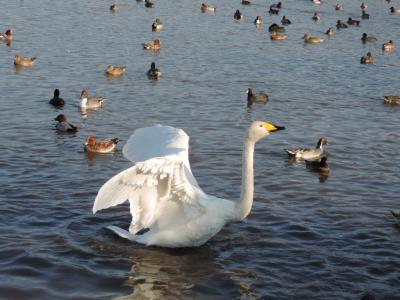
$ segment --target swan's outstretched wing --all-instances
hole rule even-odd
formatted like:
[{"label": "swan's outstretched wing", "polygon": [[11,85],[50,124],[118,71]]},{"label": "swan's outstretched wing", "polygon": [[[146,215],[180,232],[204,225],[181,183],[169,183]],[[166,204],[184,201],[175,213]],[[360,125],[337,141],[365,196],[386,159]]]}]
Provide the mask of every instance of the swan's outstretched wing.
[{"label": "swan's outstretched wing", "polygon": [[157,221],[163,218],[163,223],[169,223],[168,219],[173,220],[174,214],[178,213],[183,220],[188,215],[197,215],[203,213],[204,209],[200,201],[203,194],[191,172],[188,157],[188,142],[189,138],[183,130],[165,126],[156,125],[152,127],[139,129],[130,137],[123,149],[124,156],[130,160],[136,162],[134,166],[118,174],[105,183],[98,192],[93,208],[93,212],[120,204],[129,198],[132,221],[130,232],[135,233],[141,229],[149,227]]}]

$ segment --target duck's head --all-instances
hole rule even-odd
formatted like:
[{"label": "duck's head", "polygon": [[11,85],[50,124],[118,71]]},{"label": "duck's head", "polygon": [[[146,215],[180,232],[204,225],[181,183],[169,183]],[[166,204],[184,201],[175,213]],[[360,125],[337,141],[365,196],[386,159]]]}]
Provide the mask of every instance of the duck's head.
[{"label": "duck's head", "polygon": [[106,72],[112,72],[114,70],[114,66],[112,65],[108,65],[106,69]]},{"label": "duck's head", "polygon": [[253,94],[252,91],[251,87],[250,89],[249,87],[246,91],[246,94],[250,96]]},{"label": "duck's head", "polygon": [[13,34],[11,29],[7,29],[5,32],[5,35],[8,37],[12,36],[12,34]]},{"label": "duck's head", "polygon": [[323,137],[321,138],[320,138],[317,144],[317,147],[315,148],[320,148],[324,145],[328,145],[328,141],[327,138]]},{"label": "duck's head", "polygon": [[160,45],[160,38],[159,40],[158,38],[154,40],[154,45]]},{"label": "duck's head", "polygon": [[262,121],[254,121],[250,126],[248,130],[247,136],[250,141],[257,142],[262,139],[266,137],[271,133],[276,131],[283,130],[286,128],[284,127],[278,126],[274,124]]},{"label": "duck's head", "polygon": [[66,116],[64,114],[60,114],[53,120],[60,122],[66,122],[67,120]]},{"label": "duck's head", "polygon": [[369,58],[372,57],[372,53],[370,52],[368,52],[367,54],[367,58],[368,56]]},{"label": "duck's head", "polygon": [[154,61],[153,63],[152,61],[150,69],[153,70],[155,70],[156,69]]},{"label": "duck's head", "polygon": [[21,56],[17,53],[15,56],[15,61],[19,61],[21,58]]},{"label": "duck's head", "polygon": [[305,33],[303,37],[304,40],[305,38],[305,40],[309,38],[309,37],[308,33]]},{"label": "duck's head", "polygon": [[88,93],[87,89],[84,89],[81,94],[81,98],[87,98],[88,97]]},{"label": "duck's head", "polygon": [[59,92],[60,94],[59,89],[55,89],[54,92],[54,98],[58,98],[59,96]]},{"label": "duck's head", "polygon": [[363,33],[362,36],[362,38],[367,38],[367,34],[365,33]]},{"label": "duck's head", "polygon": [[96,138],[93,136],[88,136],[86,140],[86,145],[92,146],[96,144]]}]

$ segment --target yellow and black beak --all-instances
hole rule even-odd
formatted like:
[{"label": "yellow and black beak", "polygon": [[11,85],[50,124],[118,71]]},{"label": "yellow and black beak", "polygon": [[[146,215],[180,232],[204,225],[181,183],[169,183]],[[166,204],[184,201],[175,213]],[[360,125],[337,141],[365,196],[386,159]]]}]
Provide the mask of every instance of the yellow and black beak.
[{"label": "yellow and black beak", "polygon": [[265,122],[263,125],[263,126],[267,131],[272,132],[278,131],[280,130],[284,130],[285,128],[286,127],[279,126],[269,123]]}]

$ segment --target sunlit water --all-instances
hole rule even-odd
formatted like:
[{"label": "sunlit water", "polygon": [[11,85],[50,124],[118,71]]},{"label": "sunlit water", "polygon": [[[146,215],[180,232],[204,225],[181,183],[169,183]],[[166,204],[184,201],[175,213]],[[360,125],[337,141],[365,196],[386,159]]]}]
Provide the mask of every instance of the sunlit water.
[{"label": "sunlit water", "polygon": [[[0,13],[0,31],[12,27],[15,37],[12,46],[0,43],[0,119],[2,152],[0,159],[0,299],[355,299],[370,291],[379,299],[400,299],[400,233],[388,211],[400,209],[399,109],[382,104],[381,95],[399,94],[399,52],[382,53],[381,44],[391,39],[400,44],[400,14],[390,16],[387,9],[400,3],[368,1],[371,18],[354,27],[341,31],[321,45],[304,45],[301,38],[305,32],[320,36],[339,19],[360,18],[359,1],[342,1],[345,11],[335,12],[333,2],[319,6],[304,0],[285,0],[279,16],[268,16],[266,1],[256,1],[250,6],[242,6],[239,1],[214,1],[218,8],[214,14],[200,12],[201,1],[157,1],[152,9],[145,8],[142,2],[121,0],[119,13],[109,12],[110,1],[93,0],[83,1],[16,0],[2,2]],[[229,225],[201,248],[170,250],[146,247],[120,239],[103,228],[112,224],[127,228],[130,216],[126,205],[92,215],[91,209],[97,191],[107,179],[131,165],[121,154],[88,157],[82,148],[86,135],[121,138],[120,149],[136,128],[159,123],[183,128],[190,136],[192,170],[202,188],[208,193],[230,199],[239,198],[242,139],[246,128],[254,119],[265,119],[287,127],[257,145],[255,157],[255,196],[253,210],[244,222]],[[303,164],[291,164],[283,149],[292,146],[314,146],[320,136],[327,136],[331,172],[327,178],[307,170]],[[104,109],[83,115],[78,108],[78,99],[83,88],[107,98]],[[287,28],[288,40],[279,43],[269,40],[268,26],[273,22],[279,23],[284,14],[294,23]],[[271,101],[265,106],[255,106],[247,113],[245,90],[249,87],[268,92]],[[52,119],[62,112],[81,129],[73,135],[56,134]],[[33,68],[16,70],[12,64],[15,53],[38,58]],[[127,65],[125,76],[109,80],[103,73],[108,64]],[[56,87],[68,104],[60,111],[47,105]],[[163,48],[157,53],[145,52],[140,44],[160,36]],[[150,81],[145,74],[153,60],[164,74],[159,81]],[[379,43],[363,45],[359,42],[363,32],[377,36]],[[159,16],[164,24],[163,32],[151,33],[151,22]],[[359,59],[372,50],[376,65],[360,65]],[[265,24],[258,29],[252,24],[256,15],[264,16]],[[232,19],[237,7],[245,14],[245,20],[237,22]],[[322,18],[317,24],[310,19],[314,11],[319,11]]]}]

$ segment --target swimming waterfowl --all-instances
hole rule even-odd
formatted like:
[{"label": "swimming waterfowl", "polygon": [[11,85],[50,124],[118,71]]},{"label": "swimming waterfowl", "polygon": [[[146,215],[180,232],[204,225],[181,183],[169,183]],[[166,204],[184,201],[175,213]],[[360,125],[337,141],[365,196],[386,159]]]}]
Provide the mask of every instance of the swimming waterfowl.
[{"label": "swimming waterfowl", "polygon": [[372,42],[376,42],[377,40],[377,38],[373,36],[369,36],[365,33],[363,33],[361,40],[363,43]]},{"label": "swimming waterfowl", "polygon": [[362,19],[369,19],[370,18],[370,14],[366,13],[365,10],[362,10]]},{"label": "swimming waterfowl", "polygon": [[276,8],[275,8],[271,5],[269,9],[269,14],[271,15],[275,14],[273,15],[278,15],[280,10]]},{"label": "swimming waterfowl", "polygon": [[146,8],[150,8],[154,7],[154,3],[149,0],[145,0],[145,4],[144,4]]},{"label": "swimming waterfowl", "polygon": [[21,57],[18,53],[17,55],[16,53],[14,61],[14,65],[18,67],[29,67],[33,65],[36,59],[36,57],[29,57],[25,58]]},{"label": "swimming waterfowl", "polygon": [[12,42],[13,38],[13,33],[11,29],[7,29],[4,33],[0,33],[0,40],[4,41],[5,43],[9,45]]},{"label": "swimming waterfowl", "polygon": [[117,4],[113,4],[110,6],[110,10],[113,12],[115,12],[119,10],[119,6]]},{"label": "swimming waterfowl", "polygon": [[361,57],[360,63],[363,64],[372,64],[374,63],[372,55],[371,51],[370,53],[369,51],[366,55],[366,56]]},{"label": "swimming waterfowl", "polygon": [[269,26],[269,32],[277,32],[281,33],[285,32],[285,28],[276,24],[277,23],[273,23],[273,24]]},{"label": "swimming waterfowl", "polygon": [[353,20],[350,16],[347,21],[348,26],[349,25],[358,26],[360,25],[360,20]]},{"label": "swimming waterfowl", "polygon": [[244,15],[238,10],[240,9],[237,9],[234,15],[234,19],[239,20],[243,19],[244,17]]},{"label": "swimming waterfowl", "polygon": [[391,210],[392,211],[390,211],[392,215],[395,219],[397,223],[397,225],[399,225],[400,227],[400,212],[398,213],[395,212]]},{"label": "swimming waterfowl", "polygon": [[382,45],[382,49],[385,51],[391,51],[395,50],[396,46],[394,42],[391,39],[389,42],[385,43]]},{"label": "swimming waterfowl", "polygon": [[317,144],[316,148],[313,149],[309,148],[297,147],[286,149],[287,154],[288,153],[289,157],[300,160],[316,160],[321,158],[325,156],[325,152],[323,148],[324,145],[328,145],[328,141],[327,138],[321,137],[323,138],[320,138]]},{"label": "swimming waterfowl", "polygon": [[202,3],[201,6],[201,11],[204,12],[208,11],[211,12],[215,12],[216,10],[216,6],[210,4]]},{"label": "swimming waterfowl", "polygon": [[104,100],[104,98],[99,96],[90,96],[88,95],[88,91],[85,89],[84,89],[81,94],[80,101],[80,107],[86,109],[93,109],[102,107]]},{"label": "swimming waterfowl", "polygon": [[247,108],[250,108],[253,104],[254,103],[259,103],[266,104],[269,99],[268,95],[264,92],[260,91],[253,93],[251,88],[248,88],[246,92],[247,94]]},{"label": "swimming waterfowl", "polygon": [[119,141],[118,138],[108,139],[97,139],[96,137],[92,136],[88,136],[86,140],[85,146],[85,150],[92,153],[110,153],[115,152],[116,148],[117,145]]},{"label": "swimming waterfowl", "polygon": [[254,21],[254,24],[257,25],[262,25],[263,23],[263,19],[261,18],[263,17],[257,16]]},{"label": "swimming waterfowl", "polygon": [[306,32],[303,37],[305,43],[318,44],[325,42],[323,41],[325,40],[321,37],[315,36],[309,36]]},{"label": "swimming waterfowl", "polygon": [[315,12],[312,18],[312,20],[316,21],[320,20],[320,14],[317,12]]},{"label": "swimming waterfowl", "polygon": [[291,21],[285,16],[283,16],[281,20],[281,24],[284,25],[290,25],[291,23]]},{"label": "swimming waterfowl", "polygon": [[278,41],[285,40],[287,37],[288,36],[280,33],[278,33],[274,31],[272,31],[270,36],[271,40],[276,40]]},{"label": "swimming waterfowl", "polygon": [[342,20],[337,20],[336,27],[338,29],[344,29],[349,27],[345,24],[340,21]]},{"label": "swimming waterfowl", "polygon": [[390,13],[400,13],[400,9],[398,9],[392,6],[391,8],[390,6]]},{"label": "swimming waterfowl", "polygon": [[50,98],[49,104],[50,104],[56,107],[62,107],[65,103],[63,99],[59,97],[59,89],[55,89],[54,92],[53,98],[51,100]]},{"label": "swimming waterfowl", "polygon": [[143,43],[143,48],[146,50],[160,50],[161,48],[161,44],[160,39],[156,38],[158,39],[155,39],[155,40],[151,42]]},{"label": "swimming waterfowl", "polygon": [[326,32],[327,35],[329,36],[333,36],[335,32],[333,28],[331,26]]},{"label": "swimming waterfowl", "polygon": [[310,0],[315,4],[320,4],[323,2],[320,0]]},{"label": "swimming waterfowl", "polygon": [[242,0],[241,3],[243,5],[251,5],[251,2],[248,0]]},{"label": "swimming waterfowl", "polygon": [[336,4],[335,6],[335,10],[338,11],[343,10],[343,8],[341,4]]},{"label": "swimming waterfowl", "polygon": [[105,72],[106,72],[107,75],[112,76],[120,76],[124,74],[126,69],[126,67],[124,66],[120,66],[108,65]]},{"label": "swimming waterfowl", "polygon": [[316,160],[305,160],[306,168],[307,168],[314,171],[324,173],[329,173],[330,169],[329,165],[327,162],[327,157],[325,156],[321,158]]},{"label": "swimming waterfowl", "polygon": [[364,2],[362,2],[360,6],[361,9],[364,10],[368,7],[366,3]]},{"label": "swimming waterfowl", "polygon": [[150,79],[158,79],[161,75],[161,71],[157,68],[155,67],[155,63],[153,62],[152,61],[150,69],[148,70],[147,74]]},{"label": "swimming waterfowl", "polygon": [[400,105],[400,96],[396,96],[393,95],[389,96],[383,96],[383,99],[386,104],[395,105]]},{"label": "swimming waterfowl", "polygon": [[58,122],[55,127],[56,130],[62,132],[76,132],[78,128],[74,125],[68,122],[66,116],[63,114],[59,114],[54,120]]},{"label": "swimming waterfowl", "polygon": [[158,18],[156,18],[152,24],[152,31],[159,31],[163,29],[163,25],[160,19]]},{"label": "swimming waterfowl", "polygon": [[129,139],[123,149],[123,156],[135,164],[108,180],[99,190],[92,208],[93,214],[97,211],[121,204],[129,200],[132,219],[129,231],[116,226],[106,227],[123,238],[148,246],[154,246],[175,248],[182,247],[197,247],[203,245],[220,231],[227,224],[245,219],[252,210],[254,191],[254,174],[253,167],[255,144],[270,134],[285,128],[267,122],[255,121],[250,126],[245,135],[242,169],[242,186],[240,199],[235,201],[215,197],[207,194],[201,189],[191,171],[189,159],[189,136],[181,129],[160,125],[138,129]]}]

